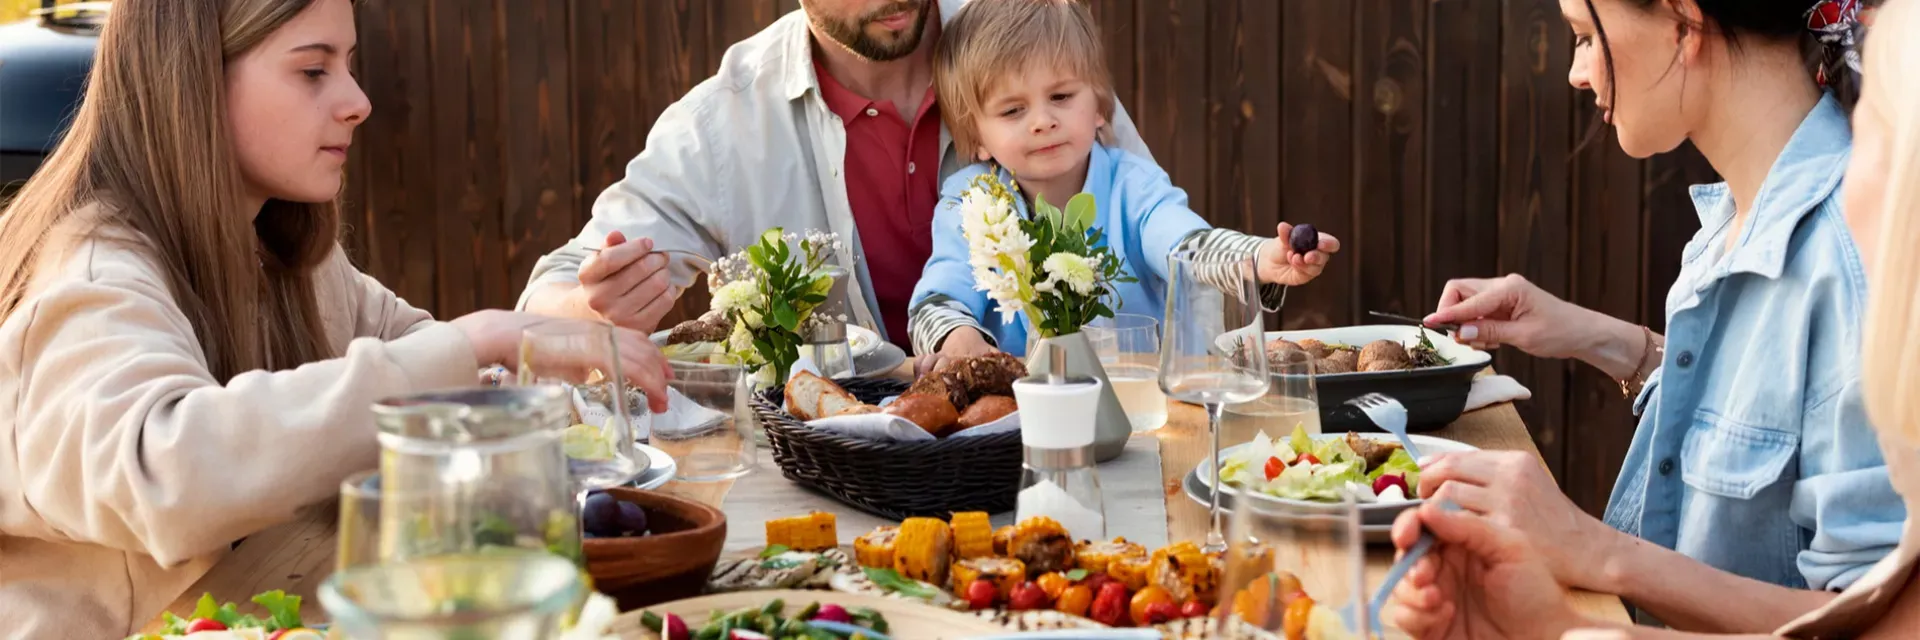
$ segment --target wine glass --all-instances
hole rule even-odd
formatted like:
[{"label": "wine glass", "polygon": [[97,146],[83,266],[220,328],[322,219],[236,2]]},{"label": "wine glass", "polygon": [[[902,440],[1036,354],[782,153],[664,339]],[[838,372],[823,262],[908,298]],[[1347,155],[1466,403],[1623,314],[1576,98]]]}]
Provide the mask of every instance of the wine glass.
[{"label": "wine glass", "polygon": [[1227,406],[1223,425],[1222,443],[1229,447],[1253,440],[1253,435],[1269,428],[1267,435],[1277,440],[1287,438],[1298,425],[1309,435],[1319,435],[1322,431],[1315,377],[1315,361],[1310,353],[1295,350],[1271,355],[1268,359],[1271,384],[1268,392],[1255,400]]},{"label": "wine glass", "polygon": [[667,412],[649,415],[652,444],[673,458],[677,465],[677,478],[684,481],[716,481],[737,478],[750,473],[755,464],[756,444],[753,436],[757,423],[750,406],[751,380],[744,366],[673,361]]},{"label": "wine glass", "polygon": [[[1172,399],[1205,406],[1208,415],[1212,449],[1212,469],[1220,466],[1220,429],[1225,406],[1255,400],[1266,392],[1269,383],[1263,336],[1263,320],[1252,258],[1235,258],[1215,252],[1179,251],[1169,257],[1169,281],[1165,315],[1168,325],[1160,353],[1159,387]],[[1210,528],[1204,551],[1215,552],[1225,549],[1217,490],[1209,495]]]},{"label": "wine glass", "polygon": [[1370,630],[1365,582],[1365,552],[1359,510],[1350,495],[1338,502],[1316,503],[1277,500],[1256,495],[1244,495],[1236,500],[1223,565],[1216,621],[1221,637],[1250,637],[1249,628],[1280,634],[1287,630],[1302,629],[1309,638],[1368,638]]},{"label": "wine glass", "polygon": [[1166,396],[1159,386],[1159,360],[1161,327],[1159,320],[1150,316],[1135,314],[1118,314],[1110,318],[1097,318],[1088,324],[1084,330],[1093,346],[1135,433],[1150,432],[1163,427],[1167,418]]},{"label": "wine glass", "polygon": [[607,324],[570,321],[553,321],[532,325],[523,331],[517,380],[521,386],[556,385],[566,389],[573,410],[571,424],[563,433],[563,443],[570,469],[582,493],[625,484],[645,469],[634,446],[638,435],[629,411],[632,402],[619,368],[620,359],[613,326]]}]

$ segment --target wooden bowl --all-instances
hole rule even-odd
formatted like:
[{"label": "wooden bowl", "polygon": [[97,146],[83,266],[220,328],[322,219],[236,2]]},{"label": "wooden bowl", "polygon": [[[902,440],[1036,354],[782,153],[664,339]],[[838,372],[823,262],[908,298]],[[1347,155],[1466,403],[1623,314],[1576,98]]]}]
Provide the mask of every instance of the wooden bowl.
[{"label": "wooden bowl", "polygon": [[606,489],[607,494],[619,501],[637,504],[646,511],[652,535],[620,538],[591,538],[583,540],[583,550],[596,590],[616,599],[623,611],[701,594],[722,551],[726,536],[726,517],[720,510],[697,502],[659,492],[624,487]]}]

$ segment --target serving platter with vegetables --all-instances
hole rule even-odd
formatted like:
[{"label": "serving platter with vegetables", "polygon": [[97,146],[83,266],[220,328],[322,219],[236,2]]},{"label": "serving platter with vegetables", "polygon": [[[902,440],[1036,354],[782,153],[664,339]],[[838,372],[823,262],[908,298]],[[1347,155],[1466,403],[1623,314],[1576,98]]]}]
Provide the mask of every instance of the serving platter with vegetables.
[{"label": "serving platter with vegetables", "polygon": [[840,640],[852,638],[966,638],[1005,632],[1006,628],[950,609],[919,605],[905,600],[869,595],[783,589],[717,594],[665,603],[621,615],[612,628],[624,638],[672,640],[751,640],[797,638],[809,640]]},{"label": "serving platter with vegetables", "polygon": [[[1272,615],[1303,616],[1316,611],[1310,598],[1295,588],[1287,596],[1300,602],[1287,612],[1250,609],[1251,604],[1216,602],[1224,561],[1185,541],[1154,550],[1122,538],[1097,541],[1072,539],[1058,522],[1040,516],[995,529],[984,512],[957,512],[949,518],[910,518],[895,526],[882,526],[855,539],[850,550],[839,542],[834,514],[818,512],[766,521],[768,547],[756,553],[719,562],[706,588],[715,595],[655,606],[649,622],[632,622],[652,630],[650,637],[675,638],[672,629],[691,625],[689,639],[721,637],[714,626],[702,637],[699,626],[734,618],[736,623],[752,618],[768,637],[826,638],[781,619],[768,621],[744,608],[814,602],[838,604],[857,615],[861,605],[883,614],[894,638],[970,637],[1008,632],[1139,627],[1173,639],[1218,637],[1209,630],[1225,605],[1246,620]],[[1291,634],[1250,633],[1245,637],[1305,640],[1298,623]],[[947,622],[921,628],[910,621],[922,616]],[[889,632],[873,628],[860,634],[878,640]],[[970,621],[970,627],[951,626],[954,614]],[[739,623],[723,631],[733,635]]]},{"label": "serving platter with vegetables", "polygon": [[[1399,511],[1418,504],[1419,470],[1417,463],[1401,446],[1393,435],[1381,433],[1308,434],[1298,424],[1285,439],[1273,439],[1263,431],[1248,442],[1221,449],[1220,458],[1226,481],[1223,489],[1216,481],[1210,460],[1202,460],[1191,475],[1203,486],[1236,497],[1251,494],[1284,502],[1333,503],[1350,496],[1358,505],[1364,524],[1389,524]],[[1478,450],[1470,444],[1412,433],[1409,437],[1423,455]]]}]

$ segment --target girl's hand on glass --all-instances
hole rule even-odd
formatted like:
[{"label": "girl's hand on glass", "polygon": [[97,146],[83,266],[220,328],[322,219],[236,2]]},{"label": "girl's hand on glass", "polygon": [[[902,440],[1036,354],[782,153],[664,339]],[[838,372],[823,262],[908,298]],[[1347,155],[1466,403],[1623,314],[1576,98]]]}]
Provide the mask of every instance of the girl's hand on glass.
[{"label": "girl's hand on glass", "polygon": [[[519,351],[524,330],[533,325],[549,323],[589,323],[579,320],[554,318],[526,313],[501,310],[483,310],[460,317],[448,323],[464,332],[470,341],[477,360],[483,365],[500,364],[512,369],[519,369]],[[664,412],[667,407],[667,383],[672,376],[668,361],[647,335],[628,329],[615,327],[613,331],[620,359],[621,374],[630,385],[641,390],[647,398],[651,411]],[[605,366],[605,354],[582,353],[580,365],[582,369]]]}]

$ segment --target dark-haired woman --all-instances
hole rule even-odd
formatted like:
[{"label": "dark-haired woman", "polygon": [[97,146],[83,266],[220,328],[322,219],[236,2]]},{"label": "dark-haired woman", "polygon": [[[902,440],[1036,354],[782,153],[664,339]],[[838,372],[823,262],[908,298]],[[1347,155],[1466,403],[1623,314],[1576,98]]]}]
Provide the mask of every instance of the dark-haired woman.
[{"label": "dark-haired woman", "polygon": [[1560,0],[1577,45],[1569,81],[1590,91],[1628,154],[1642,158],[1692,142],[1727,182],[1692,189],[1702,228],[1684,250],[1682,271],[1667,300],[1667,336],[1560,300],[1519,278],[1450,281],[1432,321],[1461,323],[1460,339],[1484,345],[1509,344],[1537,356],[1580,359],[1618,380],[1641,418],[1603,522],[1576,509],[1532,456],[1485,453],[1439,457],[1424,464],[1421,488],[1513,529],[1539,549],[1559,583],[1622,595],[1657,621],[1682,629],[1762,633],[1817,607],[1860,577],[1896,545],[1907,512],[1893,488],[1861,400],[1860,345],[1866,286],[1858,248],[1842,217],[1839,190],[1852,148],[1847,107],[1857,78],[1848,46],[1857,3],[1808,0]]}]

